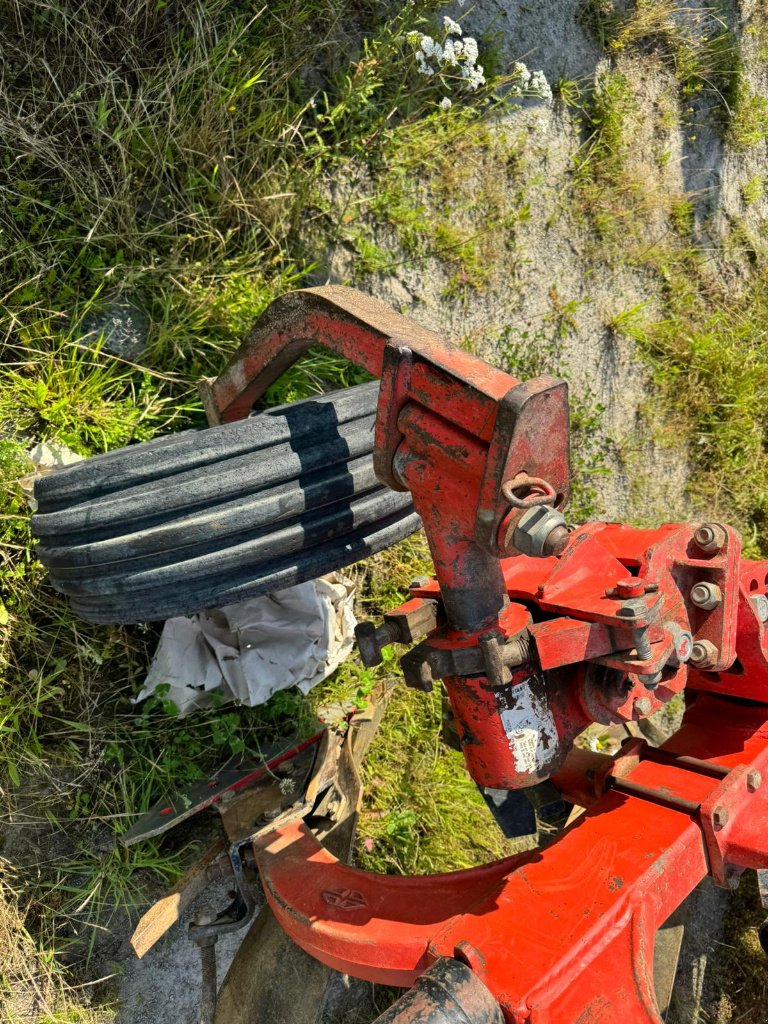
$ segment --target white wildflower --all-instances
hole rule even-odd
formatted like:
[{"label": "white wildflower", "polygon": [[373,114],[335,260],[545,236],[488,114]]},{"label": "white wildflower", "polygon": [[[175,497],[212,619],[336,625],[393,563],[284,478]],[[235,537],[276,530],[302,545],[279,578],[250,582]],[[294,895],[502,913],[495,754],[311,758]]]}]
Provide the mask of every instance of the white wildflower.
[{"label": "white wildflower", "polygon": [[443,19],[445,29],[447,33],[462,36],[462,30],[461,25],[448,16],[446,15]]},{"label": "white wildflower", "polygon": [[518,81],[519,87],[523,90],[527,89],[531,81],[532,75],[531,73],[525,64],[521,62],[515,62],[513,69]]},{"label": "white wildflower", "polygon": [[538,94],[541,98],[547,101],[551,101],[553,97],[553,93],[544,73],[540,70],[534,72],[531,78],[530,86],[531,90]]},{"label": "white wildflower", "polygon": [[483,71],[483,67],[479,65],[465,67],[462,72],[462,76],[465,81],[467,86],[471,91],[475,91],[481,85],[485,84],[486,80]]},{"label": "white wildflower", "polygon": [[462,54],[464,50],[464,45],[462,40],[453,40],[453,48],[454,54],[458,56]]},{"label": "white wildflower", "polygon": [[431,37],[427,35],[422,36],[420,46],[422,51],[426,57],[435,57],[436,60],[440,61],[443,56],[443,47]]},{"label": "white wildflower", "polygon": [[433,69],[428,66],[424,57],[420,50],[416,52],[417,65],[417,73],[428,76],[434,74]]},{"label": "white wildflower", "polygon": [[463,53],[468,64],[475,64],[479,54],[479,50],[477,42],[473,37],[465,37],[463,43]]},{"label": "white wildflower", "polygon": [[443,53],[442,63],[446,66],[451,67],[456,66],[458,61],[454,42],[450,39],[445,42]]},{"label": "white wildflower", "polygon": [[449,97],[445,97],[441,100],[440,107],[445,111],[449,110],[452,106],[452,102]]}]

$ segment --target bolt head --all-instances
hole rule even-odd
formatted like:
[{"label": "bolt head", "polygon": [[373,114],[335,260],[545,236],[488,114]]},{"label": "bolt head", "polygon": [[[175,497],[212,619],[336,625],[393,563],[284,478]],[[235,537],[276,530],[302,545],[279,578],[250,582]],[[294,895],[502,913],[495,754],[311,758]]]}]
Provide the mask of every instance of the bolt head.
[{"label": "bolt head", "polygon": [[720,550],[725,542],[726,536],[725,532],[722,527],[716,524],[703,524],[694,531],[693,538],[696,545],[700,550],[706,554],[715,554]]},{"label": "bolt head", "polygon": [[424,575],[416,577],[410,582],[409,587],[411,589],[419,589],[425,586],[429,583],[431,578],[428,576]]},{"label": "bolt head", "polygon": [[618,609],[616,614],[622,618],[633,619],[637,618],[639,613],[638,609],[631,601],[627,601],[622,607]]},{"label": "bolt head", "polygon": [[753,595],[750,600],[759,620],[764,623],[768,621],[768,598],[764,595]]},{"label": "bolt head", "polygon": [[690,660],[693,665],[698,668],[705,668],[712,664],[716,661],[718,654],[716,647],[710,641],[704,640],[698,640],[693,645]]},{"label": "bolt head", "polygon": [[762,782],[762,776],[760,771],[756,770],[753,770],[748,773],[746,782],[749,792],[753,793],[760,789]]},{"label": "bolt head", "polygon": [[678,660],[682,663],[687,662],[691,657],[693,645],[693,639],[691,633],[682,629],[675,639],[675,649]]},{"label": "bolt head", "polygon": [[638,717],[646,717],[650,715],[653,709],[653,705],[650,699],[646,697],[644,697],[635,701],[633,707],[633,711],[637,713]]},{"label": "bolt head", "polygon": [[724,827],[728,823],[729,817],[729,812],[726,806],[716,806],[713,811],[712,818],[715,828],[720,829]]}]

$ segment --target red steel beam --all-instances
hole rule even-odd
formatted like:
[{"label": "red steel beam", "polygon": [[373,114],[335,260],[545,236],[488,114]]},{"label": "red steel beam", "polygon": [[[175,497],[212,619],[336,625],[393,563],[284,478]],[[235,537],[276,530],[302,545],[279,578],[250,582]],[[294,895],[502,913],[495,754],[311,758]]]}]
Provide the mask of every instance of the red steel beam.
[{"label": "red steel beam", "polygon": [[[470,965],[499,1002],[508,1024],[608,1024],[618,1013],[633,1024],[660,1022],[654,1003],[652,972],[654,933],[707,873],[717,873],[717,858],[727,865],[726,882],[744,867],[768,867],[765,832],[768,821],[768,707],[734,705],[726,699],[702,695],[665,748],[735,770],[723,780],[688,765],[642,760],[616,785],[629,783],[633,793],[607,791],[547,849],[465,872],[419,878],[383,877],[338,863],[300,823],[266,835],[255,844],[255,853],[267,897],[281,925],[304,950],[336,969],[380,983],[410,985],[437,957],[458,955]],[[761,772],[766,781],[752,790],[745,781],[749,772]],[[715,829],[715,855],[705,833]],[[713,825],[713,804],[719,821],[729,819],[719,829]],[[590,785],[582,779],[579,795],[582,800]]]}]

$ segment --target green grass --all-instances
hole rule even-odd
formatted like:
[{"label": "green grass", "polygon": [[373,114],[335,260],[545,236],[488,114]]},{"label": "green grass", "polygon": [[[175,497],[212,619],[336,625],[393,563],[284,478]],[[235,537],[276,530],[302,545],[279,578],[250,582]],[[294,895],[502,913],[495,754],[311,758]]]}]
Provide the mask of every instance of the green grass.
[{"label": "green grass", "polygon": [[745,204],[749,205],[762,199],[768,190],[768,178],[760,176],[756,176],[744,183],[741,189],[742,194]]},{"label": "green grass", "polygon": [[[49,588],[30,539],[27,507],[16,482],[31,469],[25,453],[38,440],[62,443],[85,456],[204,422],[196,390],[199,376],[215,374],[269,301],[302,282],[329,243],[352,240],[359,277],[387,268],[388,252],[328,199],[328,183],[361,166],[377,180],[397,180],[402,157],[410,173],[436,175],[434,139],[447,143],[475,131],[490,104],[491,89],[467,95],[446,75],[418,76],[407,31],[432,28],[434,0],[422,0],[393,12],[378,3],[341,0],[284,1],[253,9],[221,0],[172,5],[145,0],[107,6],[94,0],[36,6],[10,0],[4,27],[4,72],[0,86],[0,295],[3,348],[0,364],[0,781],[7,806],[23,810],[31,793],[38,795],[29,812],[41,836],[40,864],[12,880],[34,955],[50,966],[49,1021],[94,1022],[109,1006],[87,1010],[66,995],[66,977],[75,977],[103,934],[125,913],[135,917],[150,887],[171,884],[195,851],[174,841],[122,851],[114,841],[140,810],[236,756],[253,757],[275,736],[314,729],[318,705],[335,698],[360,700],[379,677],[351,660],[314,694],[279,693],[263,708],[216,707],[178,720],[162,694],[133,706],[157,640],[157,627],[95,627],[79,621]],[[416,539],[373,559],[359,574],[362,601],[373,613],[400,603],[411,577],[429,563]],[[140,366],[114,356],[85,329],[112,301],[127,297],[146,313],[152,328]],[[363,380],[362,372],[326,352],[313,351],[267,392],[266,405]],[[463,271],[479,265],[472,239],[434,235],[430,244]],[[397,707],[377,757],[386,761],[403,717]],[[12,985],[17,963],[0,960],[0,987]],[[445,805],[444,827],[463,810]],[[438,106],[446,92],[455,98],[450,111]]]},{"label": "green grass", "polygon": [[768,453],[764,442],[768,432],[768,292],[765,280],[758,279],[749,294],[738,299],[724,290],[703,295],[694,287],[670,296],[668,316],[661,320],[633,320],[622,328],[638,341],[654,365],[656,380],[673,418],[670,427],[684,437],[699,469],[692,486],[692,496],[703,510],[732,522],[741,530],[747,553],[753,556],[768,554]]},{"label": "green grass", "polygon": [[729,139],[736,152],[743,152],[757,146],[768,138],[768,99],[764,96],[754,92],[746,86],[742,86],[733,111],[729,134]]},{"label": "green grass", "polygon": [[718,2],[693,8],[676,0],[638,0],[624,11],[619,11],[611,0],[586,0],[581,6],[581,21],[583,26],[592,33],[602,47],[614,58],[626,53],[642,55],[646,59],[655,58],[671,69],[680,86],[681,98],[687,100],[705,93],[722,115],[726,115],[738,85],[740,70],[739,46],[727,23],[725,5]]},{"label": "green grass", "polygon": [[476,866],[521,850],[520,841],[505,841],[473,782],[466,772],[462,754],[446,746],[441,737],[442,706],[439,686],[429,695],[396,687],[379,733],[366,759],[364,778],[366,801],[358,828],[358,861],[367,869],[389,874],[424,874]]},{"label": "green grass", "polygon": [[[660,439],[684,445],[695,473],[688,492],[693,507],[733,522],[742,532],[749,555],[768,554],[767,512],[768,466],[765,447],[768,350],[768,297],[759,240],[752,240],[738,223],[732,227],[729,243],[740,259],[751,262],[753,270],[742,290],[726,286],[710,271],[706,255],[693,243],[693,207],[690,197],[660,194],[640,178],[633,159],[638,107],[629,78],[620,69],[604,72],[584,113],[591,132],[578,156],[574,177],[575,209],[595,231],[598,240],[592,249],[596,267],[603,260],[619,261],[647,275],[649,293],[663,310],[651,316],[642,303],[611,318],[606,325],[611,333],[633,337],[648,360],[657,384],[655,423],[667,422]],[[762,194],[761,179],[754,179],[744,187],[744,202],[755,202]],[[729,131],[732,145],[740,149],[738,109]],[[645,226],[653,217],[658,240],[649,244]]]}]

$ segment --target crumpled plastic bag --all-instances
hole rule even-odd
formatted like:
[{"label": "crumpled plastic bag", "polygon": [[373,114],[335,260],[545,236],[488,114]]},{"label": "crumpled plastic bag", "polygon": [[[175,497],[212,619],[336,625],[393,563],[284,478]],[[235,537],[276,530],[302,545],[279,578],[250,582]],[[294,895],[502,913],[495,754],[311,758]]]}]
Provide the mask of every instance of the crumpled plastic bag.
[{"label": "crumpled plastic bag", "polygon": [[33,512],[37,510],[38,504],[34,496],[34,490],[35,482],[42,477],[74,463],[82,461],[83,457],[69,449],[65,444],[58,442],[39,442],[26,455],[30,463],[35,467],[33,472],[26,475],[18,481],[29,507]]},{"label": "crumpled plastic bag", "polygon": [[354,583],[338,572],[327,576],[213,610],[167,620],[148,674],[137,700],[142,700],[155,693],[159,685],[169,687],[163,698],[174,702],[181,715],[212,705],[217,699],[234,700],[251,707],[262,704],[277,691],[296,685],[305,693],[335,670],[349,654],[354,642]]}]

